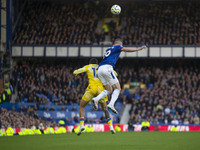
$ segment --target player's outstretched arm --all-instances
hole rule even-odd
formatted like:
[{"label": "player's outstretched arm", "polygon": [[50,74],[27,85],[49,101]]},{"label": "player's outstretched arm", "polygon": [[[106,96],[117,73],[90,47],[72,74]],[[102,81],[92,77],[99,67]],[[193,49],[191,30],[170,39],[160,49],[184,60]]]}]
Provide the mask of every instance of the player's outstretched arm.
[{"label": "player's outstretched arm", "polygon": [[137,49],[133,48],[128,48],[124,47],[120,50],[122,51],[127,52],[134,52],[142,50],[146,48],[146,46],[142,46]]},{"label": "player's outstretched arm", "polygon": [[73,74],[74,75],[76,76],[81,73],[86,72],[86,67],[85,66],[82,68],[80,68],[74,71]]}]

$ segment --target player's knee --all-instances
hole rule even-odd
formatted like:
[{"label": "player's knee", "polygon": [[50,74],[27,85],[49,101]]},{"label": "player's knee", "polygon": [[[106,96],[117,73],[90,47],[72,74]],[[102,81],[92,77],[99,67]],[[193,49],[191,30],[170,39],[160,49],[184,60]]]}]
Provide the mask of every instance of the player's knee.
[{"label": "player's knee", "polygon": [[113,84],[113,89],[119,89],[117,90],[121,91],[121,88],[119,84],[115,84],[114,86]]},{"label": "player's knee", "polygon": [[106,90],[110,93],[112,93],[112,89],[110,89]]},{"label": "player's knee", "polygon": [[105,87],[105,89],[110,93],[112,93],[112,87],[108,84],[103,86]]},{"label": "player's knee", "polygon": [[118,89],[120,91],[121,91],[121,87],[117,87],[119,88],[115,88]]}]

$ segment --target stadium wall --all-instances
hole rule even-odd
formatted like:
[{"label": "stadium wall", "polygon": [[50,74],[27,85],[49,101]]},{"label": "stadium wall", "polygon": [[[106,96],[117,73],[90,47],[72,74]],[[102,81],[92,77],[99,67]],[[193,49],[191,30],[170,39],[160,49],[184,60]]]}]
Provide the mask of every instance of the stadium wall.
[{"label": "stadium wall", "polygon": [[[33,46],[27,45],[14,45],[12,48],[12,57],[51,57],[82,57],[103,57],[103,55],[108,46],[60,46],[40,45],[31,45]],[[148,48],[142,51],[140,51],[133,53],[121,53],[120,58],[126,57],[129,58],[133,58],[131,57],[138,58],[200,58],[200,47],[198,46],[177,46],[171,45],[163,46],[165,45],[162,45],[158,46],[148,46]],[[126,47],[130,47],[137,48],[137,46],[130,46],[130,45]]]}]

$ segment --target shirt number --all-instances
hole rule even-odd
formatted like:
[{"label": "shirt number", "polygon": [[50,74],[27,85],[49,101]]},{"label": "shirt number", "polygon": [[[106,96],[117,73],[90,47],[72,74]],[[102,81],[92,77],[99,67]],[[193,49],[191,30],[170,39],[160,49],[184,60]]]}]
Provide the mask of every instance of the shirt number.
[{"label": "shirt number", "polygon": [[104,57],[108,57],[111,53],[111,50],[109,50],[105,52]]},{"label": "shirt number", "polygon": [[94,69],[96,68],[92,68],[93,72],[93,76],[96,77],[97,77],[96,70],[98,70],[98,68]]}]

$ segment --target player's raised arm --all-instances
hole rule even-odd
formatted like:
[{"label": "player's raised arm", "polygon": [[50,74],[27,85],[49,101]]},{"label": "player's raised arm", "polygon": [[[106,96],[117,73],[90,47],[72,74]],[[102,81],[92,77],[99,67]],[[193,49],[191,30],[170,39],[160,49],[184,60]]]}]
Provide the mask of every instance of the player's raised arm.
[{"label": "player's raised arm", "polygon": [[127,52],[134,52],[142,50],[146,48],[146,46],[142,46],[137,49],[133,48],[128,48],[124,47],[120,50],[122,51]]},{"label": "player's raised arm", "polygon": [[83,67],[78,69],[73,72],[73,75],[77,76],[79,74],[87,71],[86,67],[85,66]]}]

